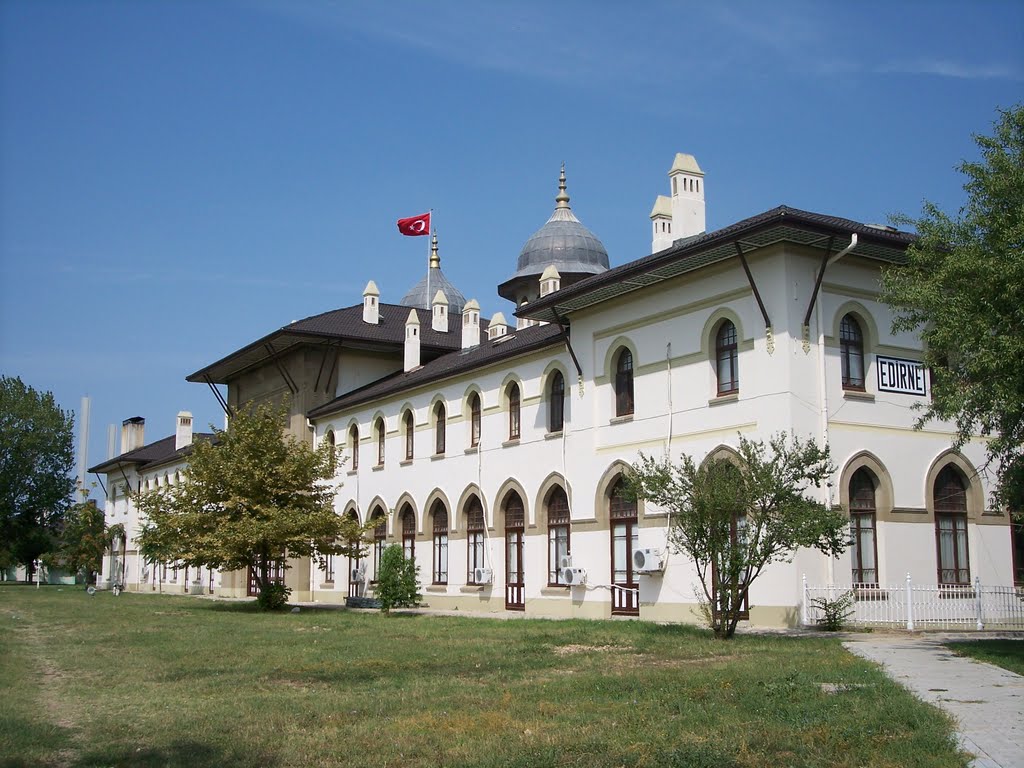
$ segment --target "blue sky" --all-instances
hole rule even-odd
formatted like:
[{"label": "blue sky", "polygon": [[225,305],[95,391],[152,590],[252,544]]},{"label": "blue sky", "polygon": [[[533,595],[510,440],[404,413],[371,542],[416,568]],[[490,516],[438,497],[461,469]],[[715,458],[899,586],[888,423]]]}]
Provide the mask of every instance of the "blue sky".
[{"label": "blue sky", "polygon": [[918,213],[925,198],[954,213],[964,202],[958,161],[977,156],[971,134],[989,133],[998,108],[1018,103],[1024,91],[1024,4],[1017,2],[695,3],[529,2],[166,2],[5,0],[0,5],[0,372],[53,392],[64,408],[77,410],[83,393],[92,396],[91,464],[106,458],[106,426],[138,414],[147,418],[147,441],[172,434],[176,411],[191,409],[199,426],[223,420],[208,388],[183,381],[186,375],[294,319],[357,303],[368,279],[376,280],[384,301],[398,301],[426,270],[426,239],[400,237],[393,221],[434,208],[444,272],[489,315],[510,309],[494,288],[513,273],[520,248],[552,211],[559,166],[565,161],[574,212],[606,244],[613,266],[649,253],[649,212],[676,151],[694,153],[706,174],[708,228],[714,230],[782,203],[868,222],[884,222],[893,212]]}]

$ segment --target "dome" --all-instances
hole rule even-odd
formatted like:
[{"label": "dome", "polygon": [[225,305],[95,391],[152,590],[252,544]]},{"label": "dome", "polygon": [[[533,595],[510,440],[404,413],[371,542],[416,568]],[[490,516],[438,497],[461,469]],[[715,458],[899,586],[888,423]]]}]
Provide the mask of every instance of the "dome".
[{"label": "dome", "polygon": [[556,209],[548,220],[525,244],[518,258],[517,270],[512,279],[532,275],[540,275],[548,265],[553,265],[562,274],[594,274],[606,271],[609,267],[608,254],[602,242],[575,217],[569,205],[569,197],[566,191],[564,166],[560,178]]},{"label": "dome", "polygon": [[443,292],[449,304],[448,308],[451,315],[461,314],[466,303],[465,297],[443,273],[440,267],[440,259],[438,252],[436,232],[433,237],[428,275],[424,277],[411,288],[401,300],[400,305],[431,310],[433,299],[439,289]]}]

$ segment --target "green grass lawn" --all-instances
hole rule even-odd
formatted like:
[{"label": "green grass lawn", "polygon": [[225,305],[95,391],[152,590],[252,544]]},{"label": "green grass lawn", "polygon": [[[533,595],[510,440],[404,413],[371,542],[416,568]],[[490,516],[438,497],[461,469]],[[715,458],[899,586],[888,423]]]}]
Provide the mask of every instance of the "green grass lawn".
[{"label": "green grass lawn", "polygon": [[947,643],[947,646],[957,654],[999,666],[1005,669],[1020,675],[1024,675],[1024,640],[1004,639],[981,640]]},{"label": "green grass lawn", "polygon": [[[508,766],[674,766],[727,768],[731,766],[964,766],[952,740],[950,722],[830,639],[746,635],[725,643],[693,628],[644,623],[483,619],[304,609],[299,614],[260,614],[247,605],[179,597],[101,593],[89,598],[82,589],[0,587],[0,765],[7,766]],[[834,694],[823,690],[822,683],[846,685]]]}]

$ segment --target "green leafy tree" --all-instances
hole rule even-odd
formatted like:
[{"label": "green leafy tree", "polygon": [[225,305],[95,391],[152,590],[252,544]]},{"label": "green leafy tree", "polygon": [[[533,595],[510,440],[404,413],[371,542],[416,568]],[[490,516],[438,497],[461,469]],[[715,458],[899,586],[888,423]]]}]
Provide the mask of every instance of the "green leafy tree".
[{"label": "green leafy tree", "polygon": [[703,588],[702,604],[707,622],[718,638],[731,639],[747,603],[749,588],[772,562],[790,561],[798,548],[813,548],[829,555],[841,554],[849,543],[848,519],[840,508],[832,508],[806,495],[811,487],[819,488],[834,471],[827,448],[819,448],[815,442],[781,434],[772,436],[767,444],[740,436],[738,453],[730,458],[715,456],[698,465],[687,454],[677,463],[642,455],[627,478],[629,492],[666,510],[670,514],[669,545],[674,552],[685,554],[694,562]]},{"label": "green leafy tree", "polygon": [[962,162],[958,168],[966,177],[967,204],[953,218],[926,201],[921,218],[896,217],[897,224],[914,226],[919,238],[907,251],[908,264],[888,269],[884,274],[882,299],[895,311],[894,331],[917,331],[924,342],[923,362],[933,373],[931,399],[920,416],[918,427],[935,418],[956,423],[955,447],[960,447],[974,435],[987,436],[987,459],[996,465],[1000,502],[1017,511],[1024,509],[1024,354],[1024,107],[1019,105],[999,115],[993,136],[975,136],[982,158],[976,162]]},{"label": "green leafy tree", "polygon": [[57,540],[56,549],[44,557],[48,565],[61,567],[74,574],[84,574],[86,584],[94,584],[97,573],[101,570],[103,557],[112,542],[112,537],[105,524],[105,513],[98,508],[94,500],[89,500],[74,505],[68,510],[63,522],[63,528]]},{"label": "green leafy tree", "polygon": [[402,547],[396,543],[387,547],[382,554],[375,591],[375,595],[380,602],[384,613],[389,614],[392,608],[415,606],[422,599],[418,590],[419,570],[414,561],[405,558]]},{"label": "green leafy tree", "polygon": [[40,392],[16,378],[0,377],[0,567],[22,564],[30,568],[35,560],[52,549],[64,514],[71,502],[74,483],[71,473],[73,465],[73,414],[62,410],[49,392]]},{"label": "green leafy tree", "polygon": [[145,522],[138,539],[143,556],[153,562],[172,562],[230,570],[251,568],[260,586],[260,604],[266,607],[283,607],[288,593],[273,585],[272,572],[276,563],[288,557],[312,557],[323,566],[326,555],[360,557],[366,554],[365,532],[371,527],[335,513],[333,477],[338,460],[336,450],[325,441],[317,451],[283,432],[286,408],[263,405],[234,414],[226,431],[217,430],[213,441],[194,442],[188,469],[179,485],[136,494],[134,499]]}]

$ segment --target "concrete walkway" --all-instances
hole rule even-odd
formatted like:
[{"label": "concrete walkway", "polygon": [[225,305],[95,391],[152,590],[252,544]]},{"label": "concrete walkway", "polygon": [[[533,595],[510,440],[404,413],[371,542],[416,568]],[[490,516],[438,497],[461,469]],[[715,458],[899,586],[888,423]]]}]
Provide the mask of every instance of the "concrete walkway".
[{"label": "concrete walkway", "polygon": [[882,665],[887,674],[923,700],[947,711],[957,722],[957,733],[962,749],[975,756],[971,768],[1024,768],[1024,677],[992,665],[957,656],[943,646],[944,642],[955,640],[973,640],[994,637],[988,634],[893,635],[871,634],[850,637],[843,645],[853,653]]}]

